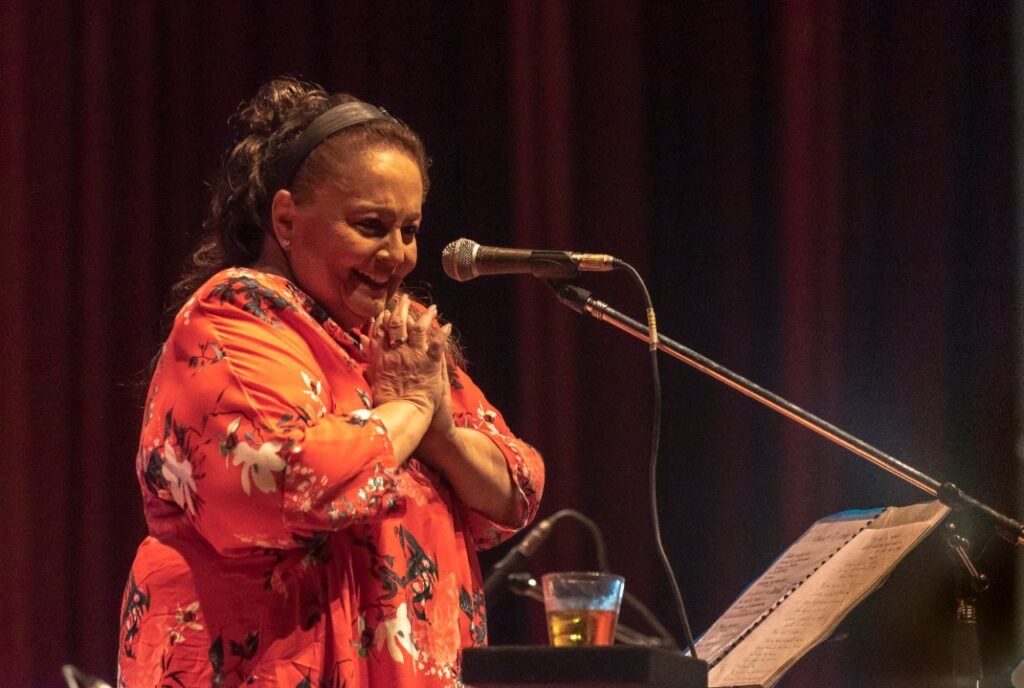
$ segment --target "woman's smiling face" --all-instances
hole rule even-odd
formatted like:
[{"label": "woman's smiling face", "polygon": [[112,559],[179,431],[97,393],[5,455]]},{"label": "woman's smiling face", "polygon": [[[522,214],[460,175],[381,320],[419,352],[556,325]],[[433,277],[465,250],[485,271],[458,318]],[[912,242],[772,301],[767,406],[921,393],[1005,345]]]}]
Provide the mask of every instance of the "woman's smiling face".
[{"label": "woman's smiling face", "polygon": [[352,152],[338,167],[343,173],[315,187],[311,198],[299,203],[286,190],[287,199],[276,198],[273,212],[276,234],[287,257],[292,279],[324,308],[339,325],[346,328],[358,327],[382,311],[401,282],[415,266],[417,258],[416,234],[420,230],[423,182],[419,167],[409,155],[395,148],[382,145]]}]

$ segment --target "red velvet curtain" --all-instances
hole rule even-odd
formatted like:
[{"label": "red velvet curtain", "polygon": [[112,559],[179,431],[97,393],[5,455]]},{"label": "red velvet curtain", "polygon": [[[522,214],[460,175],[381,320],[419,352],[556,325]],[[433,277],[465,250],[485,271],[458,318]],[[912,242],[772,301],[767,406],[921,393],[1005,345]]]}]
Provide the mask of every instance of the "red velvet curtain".
[{"label": "red velvet curtain", "polygon": [[[4,309],[0,354],[4,495],[1,675],[6,686],[57,686],[63,661],[112,679],[121,588],[143,526],[132,466],[147,366],[159,343],[165,295],[201,224],[205,180],[229,137],[226,118],[264,80],[278,74],[299,74],[385,105],[422,133],[433,156],[433,186],[417,274],[460,328],[474,375],[519,432],[546,453],[549,484],[542,515],[573,506],[597,520],[607,537],[613,566],[671,629],[678,626],[653,549],[646,489],[651,387],[644,345],[556,303],[544,285],[528,278],[493,278],[455,285],[441,274],[437,257],[445,243],[464,235],[484,244],[610,252],[634,264],[649,283],[663,332],[935,475],[950,479],[1012,514],[1019,487],[1014,459],[1018,326],[1011,2],[896,3],[787,0],[779,3],[543,2],[408,4],[396,1],[203,3],[9,0],[0,6],[0,199]],[[666,359],[659,495],[665,542],[699,632],[814,519],[842,509],[911,503],[924,496],[671,359]],[[938,544],[930,541],[824,645],[787,674],[782,686],[934,685],[949,673],[951,573]],[[982,641],[990,685],[1002,685],[1014,658],[1012,549],[996,542],[980,558],[993,583],[982,604]],[[543,639],[535,604],[508,598],[492,607],[491,634],[496,643]],[[593,551],[585,530],[561,524],[530,570],[593,566]],[[643,304],[626,274],[610,273],[581,280],[597,297],[638,318]]]}]

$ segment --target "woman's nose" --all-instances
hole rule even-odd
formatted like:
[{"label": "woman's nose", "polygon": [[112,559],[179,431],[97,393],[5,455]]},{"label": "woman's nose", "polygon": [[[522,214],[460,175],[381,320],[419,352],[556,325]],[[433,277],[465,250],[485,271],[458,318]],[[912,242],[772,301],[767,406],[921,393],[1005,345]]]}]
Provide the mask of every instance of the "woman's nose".
[{"label": "woman's nose", "polygon": [[378,258],[390,266],[397,266],[403,262],[406,246],[400,229],[396,229],[389,232],[385,238],[378,252]]}]

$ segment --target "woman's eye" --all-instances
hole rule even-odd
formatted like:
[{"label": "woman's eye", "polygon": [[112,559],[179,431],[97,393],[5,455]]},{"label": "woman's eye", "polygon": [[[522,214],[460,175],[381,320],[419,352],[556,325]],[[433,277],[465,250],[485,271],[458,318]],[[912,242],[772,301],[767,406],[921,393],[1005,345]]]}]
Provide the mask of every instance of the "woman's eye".
[{"label": "woman's eye", "polygon": [[[357,221],[353,224],[363,233],[367,235],[381,237],[386,235],[392,230],[390,225],[377,218],[369,218]],[[420,226],[415,224],[401,226],[400,231],[404,239],[409,240],[413,239],[420,231]]]},{"label": "woman's eye", "polygon": [[369,232],[369,233],[378,234],[386,232],[386,228],[380,220],[371,218],[359,221],[358,226],[363,229]]}]

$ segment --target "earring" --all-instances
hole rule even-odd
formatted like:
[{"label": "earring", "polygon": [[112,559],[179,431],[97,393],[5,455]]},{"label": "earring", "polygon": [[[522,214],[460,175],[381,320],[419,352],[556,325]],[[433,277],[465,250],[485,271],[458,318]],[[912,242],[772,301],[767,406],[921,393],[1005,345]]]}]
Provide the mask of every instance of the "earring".
[{"label": "earring", "polygon": [[291,241],[288,239],[282,239],[280,243],[282,248],[286,248],[290,247]]}]

